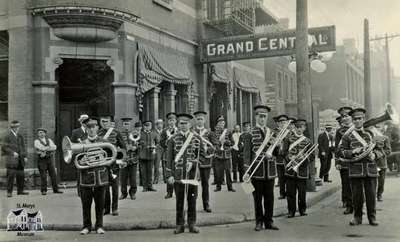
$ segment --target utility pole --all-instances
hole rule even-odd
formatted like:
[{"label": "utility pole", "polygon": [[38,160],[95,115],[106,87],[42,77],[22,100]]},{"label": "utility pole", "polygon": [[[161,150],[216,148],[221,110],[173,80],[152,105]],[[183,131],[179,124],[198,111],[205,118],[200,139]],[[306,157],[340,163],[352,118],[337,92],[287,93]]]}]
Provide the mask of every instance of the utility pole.
[{"label": "utility pole", "polygon": [[[308,11],[307,0],[296,0],[296,67],[297,89],[297,94],[298,104],[297,109],[299,118],[304,118],[307,122],[307,128],[309,132],[311,140],[313,135],[312,105],[311,81],[310,74],[309,54],[308,45]],[[315,159],[310,164],[311,177],[307,182],[307,191],[316,191],[315,182]]]},{"label": "utility pole", "polygon": [[369,30],[369,24],[368,19],[364,19],[364,104],[366,111],[367,109],[366,118],[369,118],[371,114],[372,109],[371,96],[371,86],[370,65],[370,59]]}]

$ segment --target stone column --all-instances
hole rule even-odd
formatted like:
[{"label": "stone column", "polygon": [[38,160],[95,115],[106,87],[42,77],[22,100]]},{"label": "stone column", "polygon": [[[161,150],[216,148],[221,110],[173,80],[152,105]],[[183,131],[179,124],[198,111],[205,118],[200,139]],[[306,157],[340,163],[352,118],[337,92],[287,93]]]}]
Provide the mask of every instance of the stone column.
[{"label": "stone column", "polygon": [[242,92],[239,88],[238,91],[238,95],[237,97],[239,106],[238,104],[236,112],[240,113],[239,114],[240,119],[240,123],[241,125],[244,121],[243,116],[242,99]]},{"label": "stone column", "polygon": [[159,94],[161,89],[158,87],[156,87],[150,91],[150,98],[149,113],[149,117],[153,122],[158,119],[159,103]]},{"label": "stone column", "polygon": [[166,95],[164,99],[165,101],[164,106],[165,110],[165,114],[169,113],[170,112],[175,112],[175,99],[177,92],[175,89],[174,85],[173,83],[169,83],[167,91],[165,92],[165,96]]}]

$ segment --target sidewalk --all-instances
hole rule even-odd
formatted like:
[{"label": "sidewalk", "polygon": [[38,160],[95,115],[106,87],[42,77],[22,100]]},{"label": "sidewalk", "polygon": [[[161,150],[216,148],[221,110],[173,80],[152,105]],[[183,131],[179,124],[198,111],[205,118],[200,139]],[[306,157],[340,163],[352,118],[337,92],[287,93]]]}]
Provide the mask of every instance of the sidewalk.
[{"label": "sidewalk", "polygon": [[[141,192],[141,187],[139,187],[136,200],[125,199],[119,202],[119,216],[114,216],[108,215],[104,217],[105,230],[123,230],[150,229],[171,228],[175,227],[175,198],[166,200],[164,199],[165,191],[165,184],[160,184],[155,186],[158,192]],[[70,188],[63,190],[65,194],[53,194],[50,189],[47,196],[42,196],[38,190],[32,190],[28,196],[18,196],[14,193],[12,198],[6,198],[6,191],[1,191],[3,194],[0,199],[0,213],[1,217],[0,228],[5,229],[9,211],[16,208],[18,203],[22,205],[23,203],[35,205],[34,211],[40,210],[43,216],[43,222],[45,230],[80,230],[82,225],[81,203],[80,199],[76,194],[76,189]],[[225,185],[222,192],[213,192],[214,186],[210,186],[210,197],[212,213],[205,213],[202,208],[201,191],[197,200],[197,225],[202,226],[235,223],[254,220],[253,200],[252,195],[245,194],[240,184],[234,184],[234,188],[238,191],[234,193],[228,192]],[[327,183],[322,186],[317,186],[317,192],[311,192],[307,193],[307,205],[311,206],[332,194],[339,189],[340,179],[337,171],[331,171],[333,183]],[[287,214],[287,208],[286,199],[282,200],[278,200],[279,192],[276,186],[275,193],[275,203],[274,216],[281,216]],[[94,222],[94,206],[92,206],[92,218]]]}]

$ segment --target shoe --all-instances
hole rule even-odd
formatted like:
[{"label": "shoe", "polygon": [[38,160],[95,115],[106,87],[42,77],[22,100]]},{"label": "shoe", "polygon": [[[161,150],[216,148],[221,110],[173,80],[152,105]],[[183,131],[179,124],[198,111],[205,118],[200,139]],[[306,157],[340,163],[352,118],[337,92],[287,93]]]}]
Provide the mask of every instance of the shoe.
[{"label": "shoe", "polygon": [[212,212],[211,208],[208,206],[207,205],[204,209],[205,212],[210,213]]},{"label": "shoe", "polygon": [[46,195],[48,193],[44,191],[40,193],[43,195]]},{"label": "shoe", "polygon": [[333,180],[324,180],[324,182],[329,183],[333,182],[331,181]]},{"label": "shoe", "polygon": [[154,180],[153,184],[158,184],[160,182],[158,180]]},{"label": "shoe", "polygon": [[221,187],[217,187],[214,191],[214,192],[218,192],[221,191]]},{"label": "shoe", "polygon": [[233,188],[229,188],[231,189],[229,189],[227,190],[231,192],[235,192],[237,191]]},{"label": "shoe", "polygon": [[279,230],[279,228],[272,223],[265,223],[265,229],[270,230]]},{"label": "shoe", "polygon": [[223,180],[222,185],[226,185],[226,182],[224,181]]},{"label": "shoe", "polygon": [[157,190],[152,187],[151,187],[147,189],[148,191],[153,192],[157,192]]},{"label": "shoe", "polygon": [[346,215],[348,214],[352,214],[353,212],[354,211],[350,208],[346,208],[346,210],[342,213]]},{"label": "shoe", "polygon": [[349,223],[349,225],[354,226],[361,225],[362,223],[363,222],[357,219],[352,219]]},{"label": "shoe", "polygon": [[8,191],[7,196],[8,197],[12,197],[12,193],[9,193]]},{"label": "shoe", "polygon": [[282,195],[277,198],[280,200],[285,199],[287,197]]},{"label": "shoe", "polygon": [[148,192],[148,189],[147,188],[143,188],[142,192]]},{"label": "shoe", "polygon": [[184,233],[184,226],[182,225],[177,225],[174,231],[174,234],[179,234]]},{"label": "shoe", "polygon": [[109,215],[110,213],[110,211],[104,211],[104,215]]},{"label": "shoe", "polygon": [[119,198],[119,200],[122,200],[127,198],[127,195],[121,195]]},{"label": "shoe", "polygon": [[263,223],[257,223],[254,229],[256,231],[261,231],[263,229],[262,224]]},{"label": "shoe", "polygon": [[117,210],[113,210],[115,211],[112,211],[112,216],[118,216],[119,214]]},{"label": "shoe", "polygon": [[171,193],[167,193],[164,198],[167,199],[168,199],[172,198],[172,194]]},{"label": "shoe", "polygon": [[29,195],[29,192],[18,192],[17,195]]},{"label": "shoe", "polygon": [[235,179],[231,182],[233,183],[237,183],[237,179]]},{"label": "shoe", "polygon": [[56,194],[62,194],[63,192],[64,191],[57,190],[53,192]]},{"label": "shoe", "polygon": [[199,228],[194,225],[189,225],[189,232],[192,233],[199,233],[200,232]]},{"label": "shoe", "polygon": [[210,184],[212,185],[216,185],[216,182],[215,181]]},{"label": "shoe", "polygon": [[306,216],[309,215],[305,212],[300,212],[300,216]]},{"label": "shoe", "polygon": [[295,213],[289,213],[287,217],[290,218],[291,218],[295,217]]},{"label": "shoe", "polygon": [[136,198],[135,194],[130,194],[130,198],[131,200],[135,200]]},{"label": "shoe", "polygon": [[383,201],[382,196],[377,196],[377,201],[382,202]]},{"label": "shoe", "polygon": [[86,235],[90,233],[90,230],[87,228],[83,228],[80,232],[81,235]]},{"label": "shoe", "polygon": [[99,234],[104,234],[105,232],[105,230],[104,229],[100,227],[101,228],[97,228],[96,233]]},{"label": "shoe", "polygon": [[377,220],[369,220],[369,224],[372,226],[378,226],[379,224],[379,223],[375,221]]}]

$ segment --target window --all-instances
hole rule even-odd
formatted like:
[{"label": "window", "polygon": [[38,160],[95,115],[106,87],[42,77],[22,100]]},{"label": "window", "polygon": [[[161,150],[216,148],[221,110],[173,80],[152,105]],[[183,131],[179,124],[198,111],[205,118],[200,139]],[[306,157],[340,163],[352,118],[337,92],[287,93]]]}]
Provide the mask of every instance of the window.
[{"label": "window", "polygon": [[153,4],[154,3],[167,9],[172,11],[173,7],[172,4],[173,6],[173,0],[153,0]]}]

